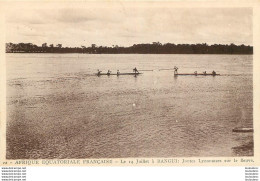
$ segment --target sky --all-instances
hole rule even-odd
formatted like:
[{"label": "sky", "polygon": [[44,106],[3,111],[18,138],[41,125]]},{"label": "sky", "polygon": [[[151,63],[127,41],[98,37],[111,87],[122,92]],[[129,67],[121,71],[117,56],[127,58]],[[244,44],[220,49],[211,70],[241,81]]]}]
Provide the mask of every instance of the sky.
[{"label": "sky", "polygon": [[71,47],[90,46],[95,43],[98,46],[110,46],[114,45],[125,46],[130,46],[134,44],[158,42],[164,43],[187,44],[205,43],[210,44],[228,44],[233,43],[238,45],[243,44],[248,45],[252,45],[253,38],[252,29],[252,8],[176,8],[169,6],[129,6],[120,4],[112,7],[98,6],[77,6],[49,7],[17,8],[10,9],[6,15],[6,42],[18,43],[22,42],[27,43],[32,43],[38,45],[42,45],[42,43],[55,44],[61,43],[65,47]]}]

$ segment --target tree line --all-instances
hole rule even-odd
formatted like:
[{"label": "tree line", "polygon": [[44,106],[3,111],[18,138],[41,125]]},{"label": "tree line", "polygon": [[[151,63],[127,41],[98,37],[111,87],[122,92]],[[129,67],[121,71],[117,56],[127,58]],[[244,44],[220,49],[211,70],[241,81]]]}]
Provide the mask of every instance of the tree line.
[{"label": "tree line", "polygon": [[7,43],[6,46],[6,53],[75,53],[98,54],[253,54],[253,47],[248,45],[236,45],[232,43],[223,45],[224,44],[219,44],[209,45],[205,43],[201,44],[176,44],[170,43],[162,44],[159,42],[152,42],[154,43],[140,44],[135,44],[129,47],[115,46],[110,47],[104,46],[97,46],[93,44],[89,47],[82,46],[80,47],[62,47],[61,43],[54,47],[53,45],[47,46],[46,42],[42,46],[38,46],[31,43],[17,43],[19,44]]}]

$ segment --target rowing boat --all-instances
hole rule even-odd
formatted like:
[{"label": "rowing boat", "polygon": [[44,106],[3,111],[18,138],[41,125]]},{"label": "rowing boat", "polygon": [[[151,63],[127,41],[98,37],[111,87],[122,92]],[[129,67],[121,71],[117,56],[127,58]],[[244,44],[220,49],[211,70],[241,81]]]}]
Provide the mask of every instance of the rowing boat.
[{"label": "rowing boat", "polygon": [[173,74],[176,76],[180,76],[178,75],[183,76],[187,75],[200,76],[218,76],[221,74],[205,74],[201,73],[193,74],[183,73],[179,73],[177,74]]},{"label": "rowing boat", "polygon": [[105,75],[110,76],[111,75],[115,75],[119,76],[124,75],[139,75],[144,73],[118,73],[120,74],[114,73],[109,73],[111,74],[103,73],[99,73],[101,74],[96,73],[95,75],[99,76],[103,75],[101,76]]}]

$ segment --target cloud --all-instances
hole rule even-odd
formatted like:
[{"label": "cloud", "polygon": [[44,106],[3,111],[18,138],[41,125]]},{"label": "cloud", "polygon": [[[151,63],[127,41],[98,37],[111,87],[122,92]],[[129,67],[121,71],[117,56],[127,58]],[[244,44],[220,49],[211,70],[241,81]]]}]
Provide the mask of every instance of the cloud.
[{"label": "cloud", "polygon": [[100,45],[109,46],[113,44],[123,45],[127,46],[136,43],[144,43],[158,41],[165,43],[169,42],[174,43],[237,43],[252,44],[252,9],[248,8],[186,8],[158,7],[154,6],[150,7],[129,7],[120,5],[109,7],[101,6],[70,7],[34,9],[25,10],[11,10],[7,17],[7,42],[14,42],[28,40],[33,43],[40,44],[44,42],[57,44],[61,43],[67,46],[77,46],[84,45],[88,46],[93,43]]},{"label": "cloud", "polygon": [[81,10],[73,9],[63,9],[58,11],[56,18],[57,21],[67,23],[80,23],[94,20],[97,18],[94,16],[90,13],[86,13],[84,10],[80,9]]}]

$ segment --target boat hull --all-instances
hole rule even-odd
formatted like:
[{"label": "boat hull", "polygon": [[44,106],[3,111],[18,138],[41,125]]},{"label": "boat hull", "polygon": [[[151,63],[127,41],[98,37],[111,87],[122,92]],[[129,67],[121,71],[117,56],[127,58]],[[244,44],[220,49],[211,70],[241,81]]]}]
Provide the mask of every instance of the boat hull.
[{"label": "boat hull", "polygon": [[195,76],[218,76],[221,74],[202,74],[204,73],[198,74],[200,73],[196,74],[190,74],[186,73],[188,74],[184,73],[178,74],[180,73],[176,74],[173,75],[177,76],[187,76],[185,75],[190,76],[190,75]]},{"label": "boat hull", "polygon": [[108,76],[115,75],[119,76],[124,75],[139,75],[143,73],[123,73],[117,74],[113,73],[109,74],[105,73],[100,73],[102,74],[96,74],[94,75],[100,76],[104,76],[104,75]]},{"label": "boat hull", "polygon": [[244,133],[249,132],[253,132],[254,131],[253,128],[235,128],[231,131],[236,132]]}]

